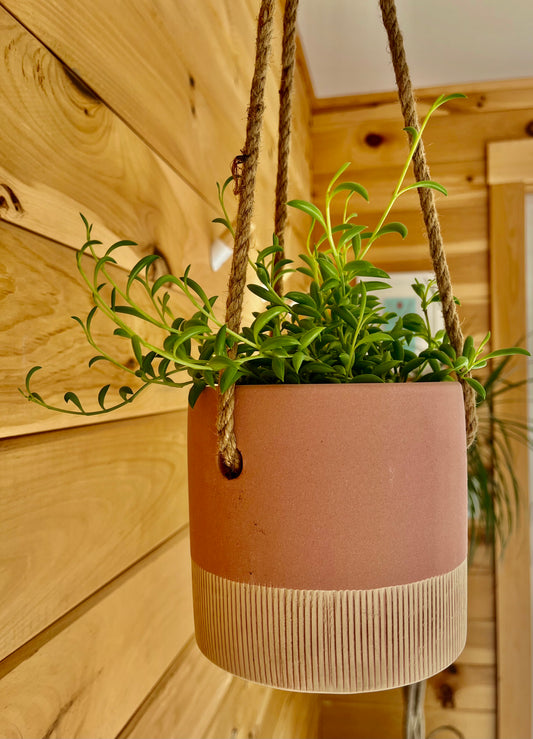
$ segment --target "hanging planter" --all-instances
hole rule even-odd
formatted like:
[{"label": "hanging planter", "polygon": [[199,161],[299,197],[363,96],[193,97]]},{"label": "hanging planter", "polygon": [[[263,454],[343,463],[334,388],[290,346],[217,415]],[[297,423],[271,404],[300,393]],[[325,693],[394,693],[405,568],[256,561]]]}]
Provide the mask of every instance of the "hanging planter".
[{"label": "hanging planter", "polygon": [[[204,389],[189,416],[189,491],[195,627],[199,647],[214,663],[242,677],[280,688],[321,692],[355,692],[385,689],[420,681],[450,664],[462,651],[466,637],[466,557],[467,551],[465,410],[460,385],[366,385],[364,373],[347,384],[223,388],[225,374],[238,371],[230,364],[221,375],[222,396]],[[343,225],[336,245],[328,205],[337,192],[349,193],[344,213],[353,194],[367,195],[356,182],[337,185],[334,177],[326,194],[326,214],[307,202],[291,202],[312,217],[311,235],[315,223],[323,227],[329,264],[309,248],[303,271],[312,281],[311,302],[294,292],[291,323],[303,326],[293,314],[315,317],[314,308],[329,315],[333,325],[340,315],[353,338],[336,342],[348,347],[337,351],[337,371],[353,369],[353,359],[368,306],[365,285],[343,291],[352,279],[384,276],[363,260],[373,240],[389,230],[405,235],[400,224],[384,225],[386,214],[363,247],[361,230]],[[256,66],[252,88],[245,152],[254,152],[252,164],[244,169],[226,316],[230,330],[239,329],[258,138],[254,105],[262,85],[267,5],[264,1],[258,27]],[[464,346],[442,247],[433,257],[448,330],[454,347],[452,365]],[[267,251],[260,253],[256,273],[264,286],[256,293],[268,301],[273,321],[280,304],[270,290],[281,295],[280,278],[275,266],[282,253],[266,268]],[[466,374],[463,386],[469,442],[476,428],[472,381]],[[282,357],[295,333],[286,327],[286,342],[270,368],[277,379],[286,380],[287,366]],[[286,200],[286,182],[280,187],[279,173],[287,162],[278,166],[276,234],[282,238],[285,215],[279,216],[279,205]],[[421,130],[412,104],[411,156],[419,152]],[[305,327],[318,341],[332,332],[327,320],[321,327],[311,321]],[[398,354],[387,352],[368,367],[388,366]],[[282,325],[268,322],[272,329],[271,348],[283,337]],[[378,320],[369,334],[371,344],[386,321]],[[424,178],[432,206],[432,184],[424,161]],[[339,293],[340,297],[334,306],[321,291]],[[354,261],[348,262],[347,242],[352,244]],[[357,294],[358,308],[343,297]],[[424,307],[428,292],[416,289]],[[331,355],[323,343],[323,367]],[[256,336],[261,318],[257,314],[252,329]],[[401,194],[402,177],[390,205]],[[301,349],[308,340],[299,333],[297,337]],[[280,116],[280,143],[282,138],[283,94]],[[292,370],[300,365],[293,354]]]},{"label": "hanging planter", "polygon": [[217,463],[216,392],[206,390],[189,413],[189,459],[190,523],[196,637],[201,650],[216,664],[243,678],[285,689],[322,692],[354,692],[386,689],[418,681],[445,668],[463,651],[466,635],[466,566],[467,544],[465,429],[462,393],[458,383],[243,386],[236,389],[235,419],[243,468],[237,479],[226,479]]},{"label": "hanging planter", "polygon": [[[476,349],[471,337],[462,338],[432,194],[445,189],[429,178],[420,136],[433,112],[455,95],[438,98],[419,127],[392,0],[381,0],[395,62],[410,145],[408,158],[386,211],[374,230],[354,223],[350,199],[369,196],[362,184],[339,181],[348,164],[340,168],[327,189],[324,210],[299,199],[289,203],[312,218],[309,238],[296,268],[283,255],[283,230],[286,217],[289,122],[297,0],[286,0],[284,30],[275,237],[251,262],[257,281],[248,288],[263,301],[249,326],[241,327],[241,308],[249,260],[250,230],[274,0],[262,0],[245,147],[232,167],[239,203],[235,233],[223,199],[230,178],[219,191],[224,222],[235,242],[224,323],[213,311],[214,302],[188,273],[149,278],[155,255],[144,256],[132,269],[124,287],[108,269],[114,250],[132,242],[118,242],[99,255],[86,220],[87,240],[77,256],[79,270],[95,303],[85,321],[76,318],[97,355],[89,362],[106,361],[133,375],[140,388],[121,387],[115,404],[107,384],[98,393],[99,410],[86,410],[75,393],[66,392],[64,408],[49,405],[31,386],[37,366],[28,371],[24,396],[41,406],[72,414],[95,415],[124,407],[153,383],[173,387],[190,386],[189,450],[191,542],[196,633],[200,647],[212,661],[242,677],[286,689],[327,692],[356,692],[394,687],[419,681],[453,662],[464,646],[466,622],[466,448],[477,432],[474,393],[485,390],[470,374],[494,356],[527,352],[516,348],[481,354],[489,336]],[[372,244],[386,234],[406,235],[405,226],[387,220],[396,198],[415,187],[420,193],[437,285],[413,284],[423,315],[398,316],[387,311],[377,295],[388,275],[365,259]],[[118,340],[130,342],[137,365],[133,368],[98,345],[90,324],[98,311],[113,322]],[[307,277],[308,292],[282,290],[282,278],[297,269]],[[433,334],[428,318],[428,306],[441,300],[446,330]],[[178,289],[195,308],[187,320],[174,308],[173,294]],[[335,197],[345,198],[344,222],[332,226],[330,204]],[[85,272],[83,254],[94,257],[92,276]],[[403,184],[412,160],[417,183]],[[413,338],[426,348],[412,351]]]}]

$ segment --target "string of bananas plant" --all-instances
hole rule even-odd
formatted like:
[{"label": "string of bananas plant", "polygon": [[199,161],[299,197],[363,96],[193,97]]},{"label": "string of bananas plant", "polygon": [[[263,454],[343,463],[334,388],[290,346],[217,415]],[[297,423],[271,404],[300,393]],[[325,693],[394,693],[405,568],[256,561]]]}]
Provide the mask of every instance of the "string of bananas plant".
[{"label": "string of bananas plant", "polygon": [[[95,303],[85,320],[73,315],[96,353],[89,363],[106,362],[117,366],[141,383],[135,391],[127,383],[118,389],[118,397],[109,401],[110,384],[103,385],[97,396],[98,408],[86,409],[75,392],[69,391],[64,394],[64,407],[49,405],[31,386],[39,365],[29,369],[22,394],[32,402],[52,410],[89,416],[113,411],[129,403],[151,385],[189,388],[189,401],[192,406],[207,385],[225,391],[233,384],[430,382],[464,378],[482,398],[486,393],[480,381],[468,375],[485,367],[489,358],[527,352],[518,346],[482,354],[490,337],[488,333],[477,348],[471,336],[467,337],[460,355],[454,350],[445,331],[433,332],[428,319],[428,305],[440,299],[432,280],[427,285],[417,282],[412,286],[421,303],[422,315],[411,313],[402,316],[386,310],[378,295],[389,288],[388,275],[366,258],[375,241],[391,233],[404,238],[408,232],[404,224],[387,220],[397,199],[412,189],[426,186],[446,195],[446,190],[438,182],[426,181],[404,185],[411,160],[431,116],[441,106],[462,94],[440,96],[431,107],[419,130],[406,129],[412,141],[409,154],[389,203],[374,230],[355,222],[357,214],[349,211],[353,197],[369,198],[366,189],[360,183],[339,180],[349,164],[341,166],[326,189],[324,210],[305,200],[291,200],[288,205],[307,214],[311,221],[305,249],[296,263],[287,258],[274,259],[281,248],[276,238],[250,262],[257,280],[247,288],[262,301],[262,309],[254,313],[252,322],[235,333],[216,317],[214,307],[217,297],[210,297],[191,276],[189,266],[181,277],[168,273],[153,281],[149,274],[157,255],[143,256],[130,271],[125,287],[120,286],[108,268],[116,264],[115,251],[135,243],[122,240],[110,246],[102,257],[96,254],[101,242],[92,238],[92,227],[83,216],[87,240],[77,255],[77,267]],[[118,340],[129,342],[137,365],[130,367],[102,348],[95,339],[91,325],[97,312],[109,319]],[[279,280],[296,271],[307,277],[308,291],[291,290],[281,297],[275,289]],[[172,293],[178,290],[187,298],[193,315],[181,317],[173,307]],[[223,216],[217,219],[234,235],[224,200],[230,178],[217,188]],[[332,225],[331,213],[333,199],[344,197],[342,222]],[[137,328],[140,324],[160,332],[162,339],[157,343]],[[84,268],[84,255],[91,255],[92,275]],[[423,349],[415,352],[412,348],[414,338],[422,339]]]}]

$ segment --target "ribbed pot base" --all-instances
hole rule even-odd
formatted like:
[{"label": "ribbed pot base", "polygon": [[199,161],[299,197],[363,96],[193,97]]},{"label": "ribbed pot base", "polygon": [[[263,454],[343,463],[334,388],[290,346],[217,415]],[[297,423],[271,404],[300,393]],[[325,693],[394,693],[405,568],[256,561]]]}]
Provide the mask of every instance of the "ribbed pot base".
[{"label": "ribbed pot base", "polygon": [[212,661],[229,672],[252,681],[288,690],[315,692],[353,693],[388,689],[420,681],[440,671],[452,663],[463,649],[466,637],[466,587],[467,561],[450,572],[409,584],[365,590],[311,590],[275,588],[232,581],[207,572],[193,562],[192,568],[196,638],[201,651]]}]

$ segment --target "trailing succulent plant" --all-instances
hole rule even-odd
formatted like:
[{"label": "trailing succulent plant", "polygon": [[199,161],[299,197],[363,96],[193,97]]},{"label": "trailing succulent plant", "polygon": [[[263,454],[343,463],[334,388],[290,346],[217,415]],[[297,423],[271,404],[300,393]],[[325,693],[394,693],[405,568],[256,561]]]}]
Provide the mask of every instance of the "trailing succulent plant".
[{"label": "trailing succulent plant", "polygon": [[[404,238],[408,232],[403,224],[386,220],[397,198],[410,190],[426,186],[446,195],[446,190],[433,180],[404,185],[411,161],[431,114],[450,99],[463,95],[447,95],[436,99],[419,130],[407,129],[411,139],[411,149],[387,208],[374,229],[355,223],[356,213],[349,212],[353,197],[369,198],[366,189],[358,183],[339,181],[349,164],[341,166],[326,190],[324,212],[308,201],[292,200],[288,205],[307,214],[312,219],[306,245],[296,264],[288,258],[275,259],[281,248],[276,238],[250,262],[258,282],[248,285],[249,291],[262,300],[262,309],[254,313],[252,322],[235,333],[215,315],[215,302],[191,276],[189,266],[181,278],[168,273],[152,281],[149,274],[157,255],[145,256],[131,269],[125,287],[121,287],[109,271],[118,249],[135,243],[123,240],[110,246],[101,257],[96,254],[101,242],[92,239],[92,228],[84,217],[87,240],[77,255],[77,267],[95,302],[85,321],[75,316],[96,354],[88,364],[102,361],[117,365],[141,383],[136,390],[124,384],[114,402],[108,402],[109,384],[102,387],[98,395],[98,409],[87,410],[73,391],[65,393],[65,407],[50,406],[31,386],[36,367],[29,370],[23,395],[31,401],[53,410],[84,415],[107,413],[133,401],[144,389],[154,384],[175,387],[190,386],[189,399],[191,406],[206,386],[227,390],[232,384],[400,382],[432,382],[464,378],[482,398],[486,392],[478,380],[469,376],[471,372],[485,367],[489,358],[526,352],[519,348],[502,349],[482,355],[489,333],[477,348],[468,336],[459,355],[451,345],[445,331],[433,332],[428,317],[428,306],[440,299],[433,282],[412,284],[420,302],[422,314],[399,315],[385,309],[379,295],[390,287],[387,273],[373,265],[366,256],[376,240],[390,233]],[[137,364],[132,369],[99,346],[91,328],[96,313],[104,314],[114,325],[114,335],[130,344]],[[307,277],[308,291],[292,290],[280,296],[276,290],[278,281],[296,271]],[[224,199],[231,177],[217,190],[223,215],[217,219],[234,235]],[[192,316],[179,316],[173,307],[173,296],[178,290],[189,300]],[[334,198],[344,198],[343,221],[332,226],[331,208]],[[162,336],[158,343],[137,328],[140,322]],[[92,257],[92,275],[84,269],[84,254]],[[422,350],[413,350],[413,339],[421,339]]]}]

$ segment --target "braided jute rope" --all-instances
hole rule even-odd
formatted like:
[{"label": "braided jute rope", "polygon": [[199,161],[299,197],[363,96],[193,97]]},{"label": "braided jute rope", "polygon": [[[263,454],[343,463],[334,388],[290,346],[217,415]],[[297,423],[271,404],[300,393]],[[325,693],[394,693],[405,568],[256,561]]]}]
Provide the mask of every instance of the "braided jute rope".
[{"label": "braided jute rope", "polygon": [[[238,160],[242,168],[237,186],[239,198],[233,255],[229,281],[225,321],[230,330],[237,332],[240,326],[250,240],[251,222],[253,213],[255,184],[261,135],[261,129],[264,107],[264,95],[272,33],[275,0],[262,0],[258,20],[255,65],[250,94],[247,123],[245,146]],[[234,385],[226,392],[219,395],[217,425],[219,456],[228,476],[238,475],[241,465],[241,458],[237,448],[234,430]]]},{"label": "braided jute rope", "polygon": [[[441,299],[445,327],[453,347],[459,355],[462,351],[464,341],[453,293],[435,201],[433,189],[419,187],[418,191],[425,224],[428,236],[429,246],[438,288]],[[395,4],[394,0],[379,0],[383,21],[388,37],[390,50],[397,84],[400,103],[406,127],[420,128],[404,47],[402,34],[399,28]],[[471,445],[475,439],[477,428],[477,416],[474,390],[463,380],[462,385],[465,407],[465,417],[467,445]],[[422,142],[419,143],[413,159],[414,174],[417,181],[431,179]]]},{"label": "braided jute rope", "polygon": [[403,739],[425,739],[425,718],[424,707],[426,688],[426,680],[403,687],[404,704],[405,708],[403,718]]},{"label": "braided jute rope", "polygon": [[[280,98],[279,115],[278,146],[278,160],[276,190],[275,219],[274,232],[278,238],[280,246],[284,248],[284,235],[287,219],[288,170],[290,147],[292,104],[292,91],[293,87],[296,53],[296,21],[299,0],[287,0],[284,13],[282,52],[282,68],[279,94]],[[274,286],[278,296],[284,292],[281,277]],[[275,254],[274,261],[276,265],[284,256],[283,251]]]}]

